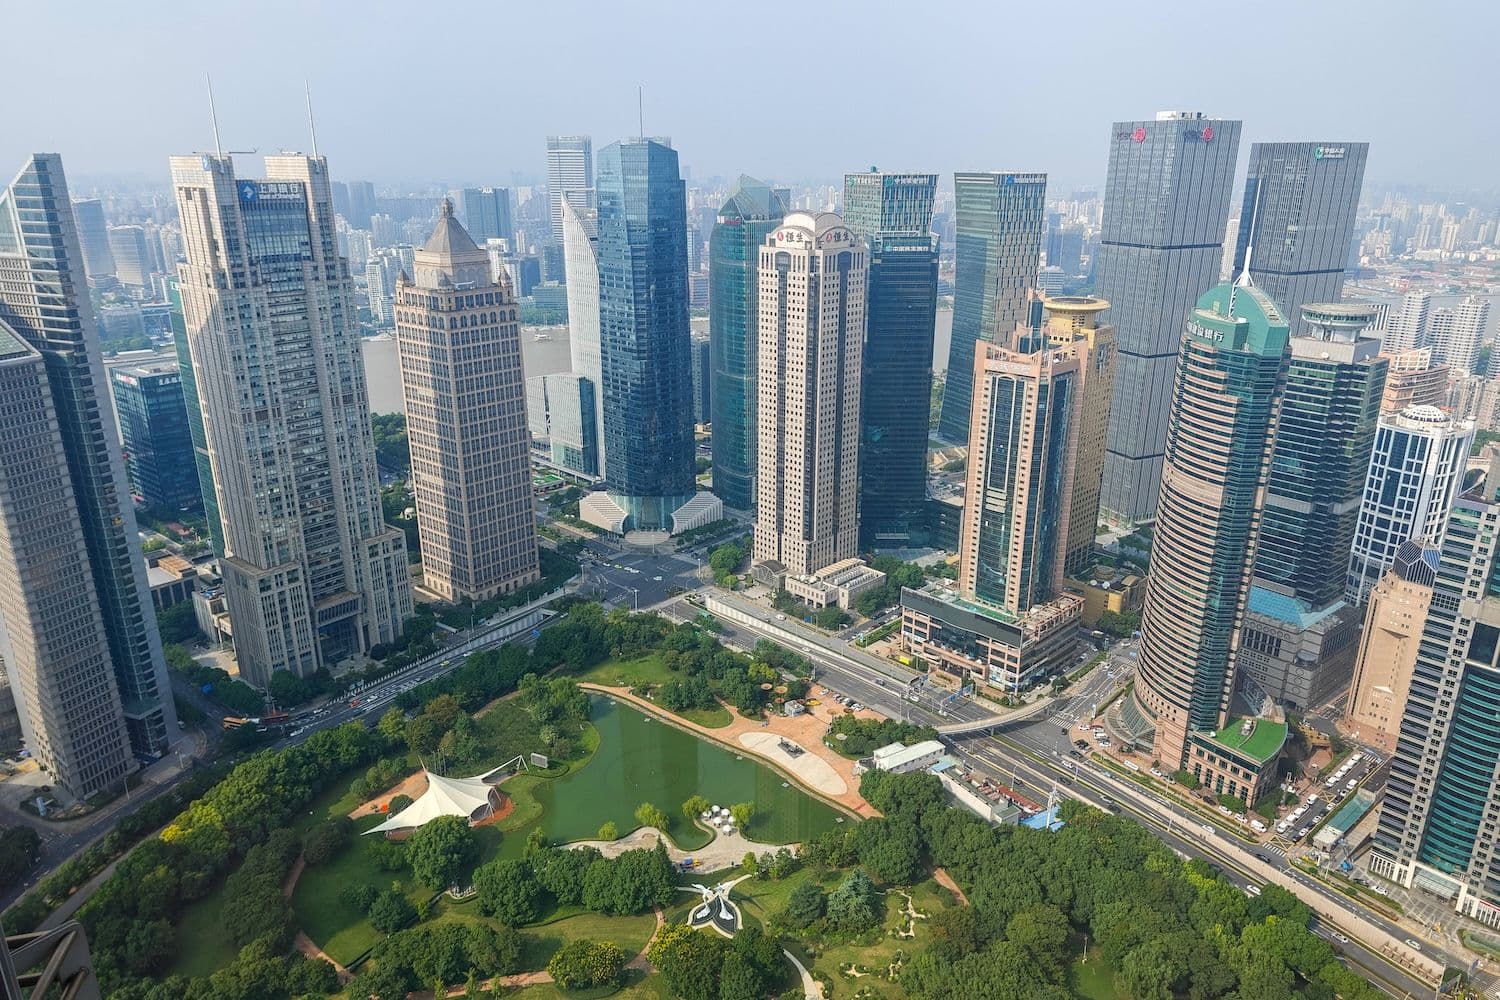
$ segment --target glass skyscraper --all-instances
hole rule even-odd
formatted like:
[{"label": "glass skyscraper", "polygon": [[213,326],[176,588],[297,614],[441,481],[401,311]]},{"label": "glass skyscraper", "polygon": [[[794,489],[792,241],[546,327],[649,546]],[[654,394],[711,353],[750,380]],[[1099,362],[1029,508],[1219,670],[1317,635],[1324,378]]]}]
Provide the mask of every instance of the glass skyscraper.
[{"label": "glass skyscraper", "polygon": [[1337,303],[1342,293],[1345,264],[1349,257],[1368,148],[1368,143],[1342,142],[1252,143],[1234,259],[1234,275],[1243,270],[1248,252],[1251,278],[1290,318],[1293,337],[1304,336],[1309,329],[1300,312],[1305,303]]},{"label": "glass skyscraper", "polygon": [[181,378],[180,383],[186,412],[202,506],[210,537],[211,545],[215,555],[222,558],[224,554],[224,535],[213,478],[197,385],[193,369],[182,310],[181,294],[177,277],[171,277],[167,283],[169,317]]},{"label": "glass skyscraper", "polygon": [[479,246],[483,246],[488,239],[495,238],[504,239],[514,244],[515,230],[512,219],[509,189],[501,187],[462,188],[459,193],[459,209],[465,229]]},{"label": "glass skyscraper", "polygon": [[757,383],[758,299],[757,278],[760,247],[783,219],[788,209],[781,195],[759,180],[743,175],[719,211],[709,242],[711,394],[713,490],[727,506],[743,511],[753,511],[755,502]]},{"label": "glass skyscraper", "polygon": [[1029,315],[1027,295],[1036,282],[1045,225],[1046,174],[1034,173],[959,173],[955,175],[956,234],[955,241],[956,264],[954,310],[946,379],[938,428],[940,434],[953,442],[968,442],[976,343],[982,341],[1009,346],[1016,327]]},{"label": "glass skyscraper", "polygon": [[930,231],[937,179],[936,175],[870,172],[845,175],[845,224],[868,245],[866,325],[863,371],[860,477],[860,548],[920,544],[926,541],[926,459],[929,430],[928,411],[916,401],[930,398],[937,290],[938,240]]},{"label": "glass skyscraper", "polygon": [[1220,270],[1241,124],[1187,112],[1163,112],[1153,120],[1118,122],[1113,125],[1094,292],[1112,304],[1107,319],[1116,327],[1119,352],[1101,497],[1101,513],[1115,521],[1134,524],[1155,516],[1183,323],[1199,297],[1215,285]]},{"label": "glass skyscraper", "polygon": [[160,505],[174,511],[199,507],[201,499],[192,441],[178,363],[148,364],[110,368],[111,386],[119,418],[131,488],[148,504]]},{"label": "glass skyscraper", "polygon": [[0,190],[0,274],[0,319],[41,355],[46,372],[95,591],[132,749],[140,758],[160,755],[176,732],[175,717],[155,618],[152,614],[139,538],[113,411],[110,407],[97,330],[89,299],[81,251],[61,160],[56,154],[38,154],[30,158],[9,186]]},{"label": "glass skyscraper", "polygon": [[597,168],[599,298],[606,485],[611,499],[628,515],[627,530],[672,530],[672,513],[695,495],[695,483],[686,236],[686,200],[676,151],[659,140],[641,139],[613,143],[598,154]]}]

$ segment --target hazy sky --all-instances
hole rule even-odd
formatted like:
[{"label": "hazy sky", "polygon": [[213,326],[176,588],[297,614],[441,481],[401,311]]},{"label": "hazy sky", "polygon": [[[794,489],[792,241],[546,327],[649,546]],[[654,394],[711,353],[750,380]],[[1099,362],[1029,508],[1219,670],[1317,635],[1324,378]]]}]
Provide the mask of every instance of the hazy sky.
[{"label": "hazy sky", "polygon": [[203,76],[212,72],[224,144],[234,149],[308,148],[302,82],[311,82],[320,146],[336,176],[394,182],[510,182],[513,171],[540,174],[546,133],[591,133],[597,148],[636,131],[636,85],[645,86],[645,131],[669,136],[696,176],[745,172],[778,180],[832,178],[849,169],[1040,169],[1052,175],[1054,189],[1102,183],[1110,122],[1179,107],[1245,120],[1241,159],[1256,140],[1369,140],[1368,182],[1417,181],[1486,193],[1500,188],[1500,79],[1495,44],[1500,18],[1493,0],[1242,0],[1236,3],[1083,0],[1079,2],[825,0],[671,3],[658,0],[426,0],[6,0],[0,4],[7,97],[0,100],[0,172],[6,176],[28,151],[60,151],[71,174],[165,177],[167,155],[212,148]]}]

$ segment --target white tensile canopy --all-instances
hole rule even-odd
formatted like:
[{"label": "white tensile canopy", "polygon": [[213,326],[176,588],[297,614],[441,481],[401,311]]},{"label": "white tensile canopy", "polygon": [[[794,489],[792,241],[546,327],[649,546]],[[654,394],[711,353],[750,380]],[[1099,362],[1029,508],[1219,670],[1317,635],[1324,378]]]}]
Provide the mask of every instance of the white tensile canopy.
[{"label": "white tensile canopy", "polygon": [[495,789],[479,777],[463,778],[448,778],[423,770],[428,782],[427,792],[405,809],[364,833],[417,828],[440,816],[457,816],[471,820],[481,813],[487,815],[492,807],[490,795]]}]

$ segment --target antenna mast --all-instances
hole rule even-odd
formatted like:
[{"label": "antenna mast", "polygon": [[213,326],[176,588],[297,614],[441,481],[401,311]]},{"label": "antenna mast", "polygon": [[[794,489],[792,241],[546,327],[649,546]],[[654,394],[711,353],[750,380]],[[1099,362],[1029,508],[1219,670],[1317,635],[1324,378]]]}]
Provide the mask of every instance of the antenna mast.
[{"label": "antenna mast", "polygon": [[646,139],[643,121],[643,86],[638,84],[638,124],[640,137],[643,141]]},{"label": "antenna mast", "polygon": [[222,158],[223,152],[220,137],[210,75],[206,73],[205,76],[210,107],[211,121],[214,139],[216,155]]},{"label": "antenna mast", "polygon": [[305,89],[307,113],[312,145],[312,154],[314,158],[318,158],[318,148],[314,118],[310,92],[310,84],[305,79]]}]

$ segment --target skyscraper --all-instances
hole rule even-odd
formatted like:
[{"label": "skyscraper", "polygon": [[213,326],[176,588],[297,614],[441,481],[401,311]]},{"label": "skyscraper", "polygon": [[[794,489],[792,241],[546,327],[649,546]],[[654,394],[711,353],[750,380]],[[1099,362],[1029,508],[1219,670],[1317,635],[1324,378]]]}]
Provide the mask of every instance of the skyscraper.
[{"label": "skyscraper", "polygon": [[1441,308],[1432,313],[1430,323],[1433,364],[1448,366],[1452,377],[1458,378],[1473,373],[1477,367],[1479,351],[1486,330],[1490,301],[1470,294],[1454,309]]},{"label": "skyscraper", "polygon": [[547,188],[549,203],[552,240],[559,245],[563,243],[562,204],[563,197],[572,192],[583,192],[595,187],[592,142],[590,136],[548,136],[546,140],[547,172]]},{"label": "skyscraper", "polygon": [[528,411],[533,436],[546,436],[551,461],[556,465],[582,475],[594,477],[599,474],[596,428],[595,382],[574,372],[567,372],[527,378]]},{"label": "skyscraper", "polygon": [[1500,505],[1496,504],[1493,466],[1489,483],[1456,503],[1439,540],[1439,559],[1378,822],[1368,862],[1370,872],[1408,887],[1418,884],[1432,895],[1451,900],[1457,912],[1493,925],[1500,900],[1500,862],[1494,830],[1500,822],[1500,796],[1494,776],[1500,760],[1494,722],[1500,698],[1500,669],[1495,661],[1500,644],[1500,597],[1495,580],[1500,579]]},{"label": "skyscraper", "polygon": [[1378,425],[1349,557],[1345,596],[1350,604],[1363,605],[1369,591],[1391,565],[1401,543],[1414,539],[1433,545],[1443,532],[1449,510],[1459,494],[1474,433],[1473,422],[1454,420],[1435,406],[1413,406],[1397,414],[1383,414]]},{"label": "skyscraper", "polygon": [[210,536],[211,547],[215,555],[222,558],[224,554],[224,536],[217,495],[214,483],[200,399],[192,366],[178,279],[174,276],[168,280],[167,294],[169,307],[169,321],[178,364],[180,383],[192,447],[196,479],[200,490],[201,506]]},{"label": "skyscraper", "polygon": [[80,199],[72,202],[86,274],[89,279],[95,281],[112,277],[115,272],[115,265],[110,248],[107,226],[101,202],[97,199]]},{"label": "skyscraper", "polygon": [[142,556],[112,409],[108,404],[106,382],[61,158],[54,153],[32,156],[9,186],[0,190],[0,268],[8,277],[0,286],[0,321],[42,355],[87,558],[87,569],[100,613],[131,749],[143,759],[160,755],[176,732],[175,716],[155,619],[150,606]]},{"label": "skyscraper", "polygon": [[1382,351],[1391,354],[1430,346],[1429,326],[1432,307],[1430,292],[1418,289],[1405,294],[1399,307],[1388,316],[1386,332],[1382,337]]},{"label": "skyscraper", "polygon": [[436,227],[425,247],[416,251],[413,276],[397,278],[396,328],[423,567],[423,587],[448,602],[483,601],[534,582],[540,578],[517,304],[507,285],[492,279],[488,258],[453,216],[452,203],[444,200]]},{"label": "skyscraper", "polygon": [[121,284],[140,289],[149,287],[152,268],[144,229],[139,226],[109,226],[107,233],[111,254],[115,264],[115,274]]},{"label": "skyscraper", "polygon": [[1361,740],[1379,745],[1389,752],[1395,748],[1418,654],[1423,629],[1433,593],[1439,551],[1412,540],[1399,546],[1393,565],[1368,594],[1368,603],[1345,719]]},{"label": "skyscraper", "polygon": [[1308,331],[1300,312],[1305,303],[1334,303],[1340,300],[1368,150],[1367,142],[1320,142],[1252,143],[1232,274],[1237,275],[1245,268],[1247,255],[1252,279],[1290,319],[1293,337],[1304,336]]},{"label": "skyscraper", "polygon": [[709,325],[713,385],[711,390],[713,490],[729,507],[746,512],[754,510],[757,430],[757,364],[759,305],[757,281],[760,249],[787,213],[786,203],[772,188],[753,178],[742,175],[719,211],[709,239],[710,320]]},{"label": "skyscraper", "polygon": [[1026,318],[1027,294],[1035,283],[1040,260],[1045,219],[1046,174],[960,173],[955,174],[955,207],[957,223],[954,309],[946,379],[937,431],[954,442],[968,442],[976,343],[982,342],[1007,344],[1016,328]]},{"label": "skyscraper", "polygon": [[1194,112],[1162,112],[1153,120],[1116,123],[1112,126],[1108,175],[1096,272],[1096,294],[1112,303],[1109,318],[1116,328],[1119,352],[1100,505],[1108,518],[1135,524],[1155,516],[1184,316],[1191,314],[1195,301],[1216,283],[1230,203],[1241,123],[1209,118]]},{"label": "skyscraper", "polygon": [[597,248],[598,225],[597,210],[587,205],[577,205],[574,198],[564,198],[562,205],[565,266],[568,277],[566,288],[570,345],[571,372],[591,382],[591,388],[579,397],[592,400],[589,408],[593,415],[594,429],[590,436],[593,442],[592,476],[602,473],[604,458],[603,446],[604,424],[600,395],[603,383],[600,338],[600,296]]},{"label": "skyscraper", "polygon": [[121,705],[71,483],[63,456],[63,441],[42,356],[0,319],[0,452],[0,604],[4,617],[0,635],[0,654],[17,698],[21,727],[29,747],[54,784],[76,799],[117,786],[135,766],[129,748]]},{"label": "skyscraper", "polygon": [[845,221],[868,250],[866,326],[862,381],[863,410],[860,461],[861,547],[897,546],[926,540],[926,459],[929,430],[928,413],[912,401],[930,397],[937,289],[938,243],[930,228],[938,175],[870,172],[845,175]]},{"label": "skyscraper", "polygon": [[597,183],[600,332],[607,496],[591,494],[582,510],[597,523],[631,530],[680,531],[693,526],[708,512],[700,503],[680,512],[696,496],[686,257],[685,191],[675,150],[658,140],[638,139],[613,143],[600,153]]},{"label": "skyscraper", "polygon": [[290,154],[266,157],[267,180],[238,180],[230,156],[178,156],[170,160],[188,260],[179,270],[184,319],[225,537],[223,572],[241,672],[251,682],[264,686],[277,669],[303,676],[398,637],[413,608],[404,534],[383,524],[352,280],[336,249],[327,164],[323,158]]},{"label": "skyscraper", "polygon": [[200,507],[201,496],[179,364],[142,364],[110,368],[111,386],[119,419],[127,469],[132,489],[146,504],[159,505],[173,511]]},{"label": "skyscraper", "polygon": [[759,296],[757,493],[753,554],[757,564],[776,564],[788,574],[807,575],[856,555],[858,544],[858,463],[861,359],[865,327],[866,250],[837,214],[790,213],[761,248],[757,283]]},{"label": "skyscraper", "polygon": [[[1287,732],[1283,724],[1276,740],[1274,722],[1249,722],[1263,737],[1251,742],[1231,713],[1237,637],[1246,608],[1260,516],[1260,497],[1267,483],[1278,399],[1283,379],[1289,325],[1268,297],[1255,288],[1221,283],[1203,294],[1187,320],[1172,390],[1155,538],[1142,620],[1137,682],[1122,714],[1136,734],[1154,729],[1154,755],[1168,772],[1190,767],[1213,790],[1254,801]],[[1237,773],[1218,762],[1233,760]]]},{"label": "skyscraper", "polygon": [[692,414],[695,424],[709,424],[712,418],[711,409],[712,377],[710,343],[707,333],[695,331],[691,334],[690,345],[692,392]]},{"label": "skyscraper", "polygon": [[459,207],[464,225],[474,242],[481,246],[490,238],[499,238],[511,241],[515,240],[515,230],[512,219],[509,189],[501,187],[465,188],[459,192]]}]

